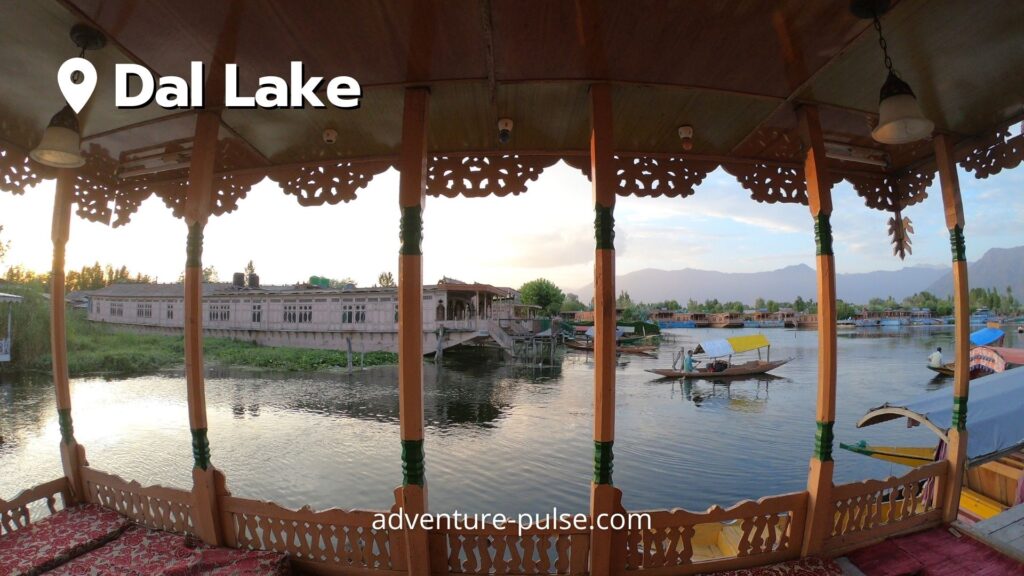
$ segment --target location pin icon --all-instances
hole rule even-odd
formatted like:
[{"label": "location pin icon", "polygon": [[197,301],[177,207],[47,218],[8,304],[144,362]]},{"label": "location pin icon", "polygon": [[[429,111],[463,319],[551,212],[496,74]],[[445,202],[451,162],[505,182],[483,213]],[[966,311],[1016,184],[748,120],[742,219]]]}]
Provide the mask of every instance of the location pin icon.
[{"label": "location pin icon", "polygon": [[[58,71],[58,82],[60,89],[66,100],[76,114],[80,112],[91,96],[97,83],[97,73],[95,68],[86,58],[76,57],[67,60],[60,67]],[[75,76],[82,79],[76,84]]]}]

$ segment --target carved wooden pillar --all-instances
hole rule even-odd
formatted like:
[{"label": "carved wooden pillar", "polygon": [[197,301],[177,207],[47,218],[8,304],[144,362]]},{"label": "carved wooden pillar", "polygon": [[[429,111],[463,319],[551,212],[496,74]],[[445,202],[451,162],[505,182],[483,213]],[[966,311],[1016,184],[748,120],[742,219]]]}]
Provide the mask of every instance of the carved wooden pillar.
[{"label": "carved wooden pillar", "polygon": [[[399,256],[398,298],[399,312],[399,394],[403,473],[403,486],[396,491],[396,504],[406,515],[421,514],[427,510],[427,496],[424,463],[423,382],[423,332],[422,218],[426,187],[429,90],[423,88],[409,88],[405,94],[402,140],[399,162],[400,173],[401,245]],[[426,531],[418,529],[407,534],[407,562],[410,576],[428,576],[430,569]]]},{"label": "carved wooden pillar", "polygon": [[188,409],[194,459],[193,478],[193,495],[195,503],[193,514],[197,535],[208,543],[219,545],[223,542],[220,527],[215,470],[210,462],[210,449],[207,430],[203,353],[202,301],[203,269],[202,263],[203,231],[211,211],[213,192],[213,179],[220,123],[219,116],[215,112],[201,111],[197,116],[185,206],[185,219],[188,227],[187,254],[185,273],[184,318],[185,362]]},{"label": "carved wooden pillar", "polygon": [[[595,84],[590,87],[591,143],[591,177],[595,207],[595,234],[596,242],[594,278],[595,282],[594,351],[595,358],[594,403],[594,475],[591,487],[590,513],[592,518],[615,512],[621,494],[612,484],[614,429],[615,416],[616,320],[614,225],[613,213],[616,199],[616,184],[614,164],[611,87],[607,84]],[[593,576],[606,576],[612,572],[612,531],[593,529],[590,553],[590,571]]]},{"label": "carved wooden pillar", "polygon": [[832,459],[833,433],[837,371],[836,303],[834,262],[830,216],[832,211],[831,184],[827,172],[824,144],[817,108],[807,106],[800,109],[801,132],[807,146],[807,154],[804,167],[810,210],[815,223],[818,313],[818,387],[816,407],[816,429],[814,453],[810,462],[808,482],[808,511],[802,551],[804,555],[819,554],[833,522],[832,484],[834,463]]},{"label": "carved wooden pillar", "polygon": [[71,209],[74,188],[75,172],[70,169],[61,169],[58,173],[52,222],[53,259],[50,282],[51,308],[51,345],[52,369],[61,439],[61,451],[63,470],[69,484],[71,498],[77,502],[86,500],[81,479],[81,466],[86,465],[83,451],[74,438],[71,408],[66,338],[65,275],[65,249],[69,236]]},{"label": "carved wooden pillar", "polygon": [[950,235],[953,261],[955,337],[953,399],[954,405],[951,425],[948,435],[946,458],[950,465],[947,471],[947,481],[942,490],[944,521],[948,523],[957,519],[960,496],[966,464],[967,434],[966,426],[969,380],[970,321],[968,272],[963,231],[964,217],[957,171],[950,139],[945,134],[936,134],[934,141],[936,162],[939,174],[946,222]]}]

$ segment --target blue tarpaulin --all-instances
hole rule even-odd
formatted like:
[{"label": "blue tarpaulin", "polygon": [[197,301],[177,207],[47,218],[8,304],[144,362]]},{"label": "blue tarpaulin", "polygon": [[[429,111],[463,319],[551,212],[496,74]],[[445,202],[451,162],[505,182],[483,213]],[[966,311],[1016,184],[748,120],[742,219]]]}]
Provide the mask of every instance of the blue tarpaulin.
[{"label": "blue tarpaulin", "polygon": [[971,333],[970,340],[971,344],[975,346],[983,346],[991,344],[997,341],[1003,337],[1005,333],[1001,330],[996,328],[987,327]]}]

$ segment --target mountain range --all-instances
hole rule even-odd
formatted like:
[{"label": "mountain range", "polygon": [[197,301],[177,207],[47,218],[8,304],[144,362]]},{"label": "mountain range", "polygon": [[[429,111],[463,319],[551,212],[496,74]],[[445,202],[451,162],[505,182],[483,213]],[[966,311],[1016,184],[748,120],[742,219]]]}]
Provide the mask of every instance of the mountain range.
[{"label": "mountain range", "polygon": [[[810,266],[798,264],[771,271],[744,273],[729,273],[689,268],[678,270],[643,269],[616,277],[616,292],[627,291],[634,302],[655,302],[673,299],[684,305],[690,298],[699,301],[714,299],[752,304],[758,297],[789,303],[799,296],[805,299],[816,299],[816,271]],[[927,290],[941,297],[949,296],[953,285],[951,268],[916,266],[893,271],[878,271],[862,273],[837,273],[836,278],[837,298],[854,303],[866,303],[873,297],[886,298],[891,296],[898,301],[915,293]],[[1024,246],[1012,248],[994,248],[987,251],[979,260],[969,263],[968,279],[971,287],[996,288],[1002,294],[1008,285],[1019,298],[1024,292]],[[576,292],[582,302],[588,302],[593,295],[593,285],[589,284]]]}]

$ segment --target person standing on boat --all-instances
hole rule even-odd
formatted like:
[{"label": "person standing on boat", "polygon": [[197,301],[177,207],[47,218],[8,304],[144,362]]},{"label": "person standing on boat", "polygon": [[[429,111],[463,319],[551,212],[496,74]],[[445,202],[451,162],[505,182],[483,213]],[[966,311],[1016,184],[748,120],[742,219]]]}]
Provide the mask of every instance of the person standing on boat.
[{"label": "person standing on boat", "polygon": [[943,365],[942,352],[941,347],[937,347],[935,352],[928,356],[929,366],[935,368],[941,368]]}]

